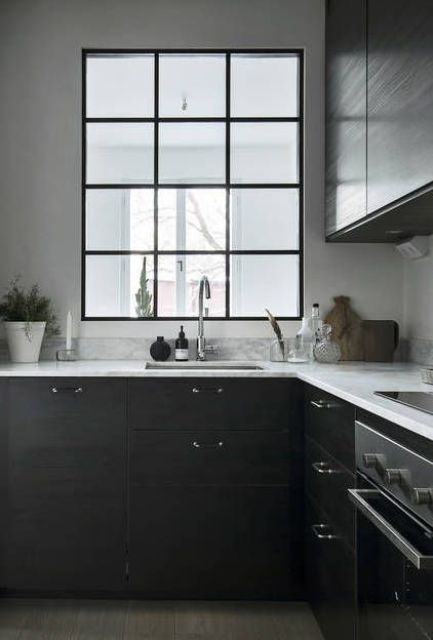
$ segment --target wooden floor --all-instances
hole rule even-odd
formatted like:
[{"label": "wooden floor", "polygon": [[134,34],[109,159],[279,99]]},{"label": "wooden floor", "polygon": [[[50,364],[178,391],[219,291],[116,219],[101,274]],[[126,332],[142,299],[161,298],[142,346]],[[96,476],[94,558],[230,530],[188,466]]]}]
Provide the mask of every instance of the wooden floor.
[{"label": "wooden floor", "polygon": [[205,602],[91,601],[3,600],[0,604],[0,640],[323,640],[308,605],[300,603]]}]

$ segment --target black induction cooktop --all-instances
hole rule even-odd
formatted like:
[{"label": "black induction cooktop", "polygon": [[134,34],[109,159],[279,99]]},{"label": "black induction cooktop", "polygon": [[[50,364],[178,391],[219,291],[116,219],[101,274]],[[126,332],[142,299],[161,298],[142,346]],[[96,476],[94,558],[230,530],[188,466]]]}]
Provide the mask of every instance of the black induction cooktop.
[{"label": "black induction cooktop", "polygon": [[406,391],[377,391],[375,394],[397,402],[419,410],[433,415],[433,393],[426,392]]}]

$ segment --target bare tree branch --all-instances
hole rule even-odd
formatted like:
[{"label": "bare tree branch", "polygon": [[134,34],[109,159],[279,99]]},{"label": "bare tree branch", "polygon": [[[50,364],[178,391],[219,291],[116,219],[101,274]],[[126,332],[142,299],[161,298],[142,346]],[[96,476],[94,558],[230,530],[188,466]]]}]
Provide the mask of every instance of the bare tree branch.
[{"label": "bare tree branch", "polygon": [[192,207],[192,213],[196,216],[199,226],[199,230],[210,246],[215,250],[222,250],[225,248],[219,244],[210,231],[204,218],[200,210],[200,207],[196,199],[193,194],[189,191],[189,199],[191,203]]}]

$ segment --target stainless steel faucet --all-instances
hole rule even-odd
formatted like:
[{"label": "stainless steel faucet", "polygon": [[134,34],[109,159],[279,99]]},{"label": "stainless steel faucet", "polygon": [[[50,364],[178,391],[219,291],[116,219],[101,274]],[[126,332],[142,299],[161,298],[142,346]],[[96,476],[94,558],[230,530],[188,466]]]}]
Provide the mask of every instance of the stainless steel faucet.
[{"label": "stainless steel faucet", "polygon": [[211,292],[208,278],[204,275],[200,280],[199,291],[199,314],[198,325],[197,348],[197,360],[202,361],[206,360],[206,343],[204,335],[204,294],[207,300],[211,298]]}]

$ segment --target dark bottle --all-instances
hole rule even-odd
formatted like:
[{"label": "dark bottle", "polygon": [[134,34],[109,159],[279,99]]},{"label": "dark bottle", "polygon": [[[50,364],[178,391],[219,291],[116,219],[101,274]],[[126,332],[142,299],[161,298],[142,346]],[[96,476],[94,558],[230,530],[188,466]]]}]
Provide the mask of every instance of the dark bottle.
[{"label": "dark bottle", "polygon": [[176,340],[175,345],[175,361],[186,361],[189,359],[189,355],[188,350],[189,346],[188,339],[186,339],[184,331],[182,325],[181,325],[179,334]]},{"label": "dark bottle", "polygon": [[170,345],[165,341],[163,336],[158,336],[156,341],[151,345],[150,350],[150,354],[152,358],[156,361],[165,361],[169,358],[171,351]]}]

